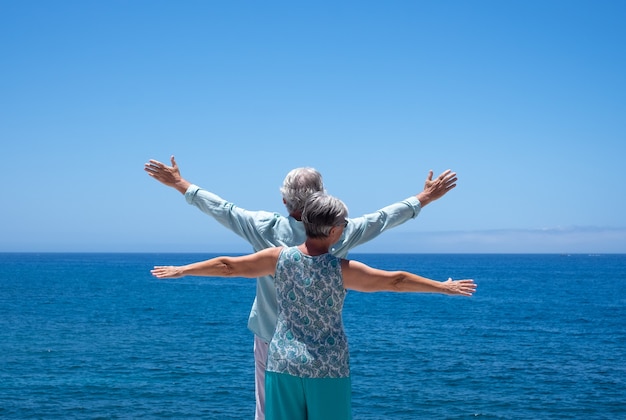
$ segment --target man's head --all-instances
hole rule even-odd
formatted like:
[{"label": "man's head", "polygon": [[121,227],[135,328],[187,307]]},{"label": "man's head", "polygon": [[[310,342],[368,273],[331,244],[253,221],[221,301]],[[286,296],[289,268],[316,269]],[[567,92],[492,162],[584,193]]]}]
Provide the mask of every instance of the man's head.
[{"label": "man's head", "polygon": [[317,192],[310,195],[305,204],[302,219],[307,237],[312,238],[325,238],[329,236],[332,228],[337,227],[345,228],[347,222],[348,210],[345,204],[339,199],[324,193]]},{"label": "man's head", "polygon": [[285,205],[289,214],[295,217],[299,217],[302,213],[306,201],[309,196],[316,192],[325,192],[321,174],[315,169],[308,167],[302,167],[291,170],[286,176],[280,189],[283,199]]}]

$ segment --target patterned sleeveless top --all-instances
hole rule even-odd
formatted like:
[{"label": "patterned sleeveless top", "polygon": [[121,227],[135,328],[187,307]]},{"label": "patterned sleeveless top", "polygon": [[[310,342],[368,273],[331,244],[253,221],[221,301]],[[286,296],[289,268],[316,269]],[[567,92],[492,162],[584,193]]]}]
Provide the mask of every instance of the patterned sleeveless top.
[{"label": "patterned sleeveless top", "polygon": [[285,373],[295,376],[310,378],[340,378],[349,376],[349,354],[347,338],[344,331],[342,317],[342,310],[346,292],[343,285],[341,269],[341,259],[329,254],[312,257],[302,254],[295,246],[281,250],[274,275],[278,301],[278,321],[268,352],[267,371]]}]

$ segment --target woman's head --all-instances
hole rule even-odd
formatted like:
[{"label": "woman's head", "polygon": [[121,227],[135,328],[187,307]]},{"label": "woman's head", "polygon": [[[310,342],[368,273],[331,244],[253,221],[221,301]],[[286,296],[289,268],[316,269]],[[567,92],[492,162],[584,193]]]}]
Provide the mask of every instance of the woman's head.
[{"label": "woman's head", "polygon": [[344,203],[337,198],[323,193],[318,192],[310,195],[306,201],[302,215],[302,219],[307,237],[312,238],[324,238],[329,236],[330,232],[333,227],[345,227],[347,222],[348,210]]}]

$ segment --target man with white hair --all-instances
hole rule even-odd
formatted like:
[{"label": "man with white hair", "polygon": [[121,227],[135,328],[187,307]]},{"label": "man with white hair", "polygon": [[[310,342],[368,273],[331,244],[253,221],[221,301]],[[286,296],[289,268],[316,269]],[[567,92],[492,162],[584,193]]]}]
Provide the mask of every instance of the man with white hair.
[{"label": "man with white hair", "polygon": [[[272,212],[246,210],[184,179],[173,155],[170,166],[152,159],[144,165],[144,169],[152,178],[182,193],[187,201],[250,243],[255,251],[278,246],[295,246],[304,242],[306,235],[301,217],[307,197],[316,192],[324,192],[322,175],[313,168],[296,168],[288,173],[280,190],[289,215],[285,216]],[[423,190],[419,193],[369,214],[349,219],[341,237],[330,249],[331,254],[344,259],[349,250],[373,239],[385,231],[416,217],[424,206],[442,197],[456,186],[457,175],[449,169],[434,179],[432,169],[427,176]],[[268,275],[257,278],[256,296],[249,316],[248,327],[254,334],[256,420],[263,420],[265,416],[265,375],[268,346],[275,329],[277,317],[277,304],[273,277]]]}]

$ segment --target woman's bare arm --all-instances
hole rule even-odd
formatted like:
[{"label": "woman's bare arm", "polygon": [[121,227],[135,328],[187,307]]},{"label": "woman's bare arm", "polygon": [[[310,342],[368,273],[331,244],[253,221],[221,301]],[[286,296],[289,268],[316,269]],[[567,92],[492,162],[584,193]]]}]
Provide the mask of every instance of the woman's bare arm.
[{"label": "woman's bare arm", "polygon": [[361,262],[350,260],[342,260],[342,269],[344,284],[344,288],[364,292],[388,291],[397,292],[406,292],[439,293],[450,295],[455,295],[470,296],[476,291],[476,285],[472,279],[457,280],[437,281],[404,271],[388,271],[372,268]]},{"label": "woman's bare arm", "polygon": [[233,257],[222,256],[211,259],[182,266],[155,266],[151,271],[152,275],[158,278],[177,278],[185,276],[230,277],[241,277],[254,278],[256,277],[275,274],[276,263],[282,247],[270,248],[248,255]]}]

